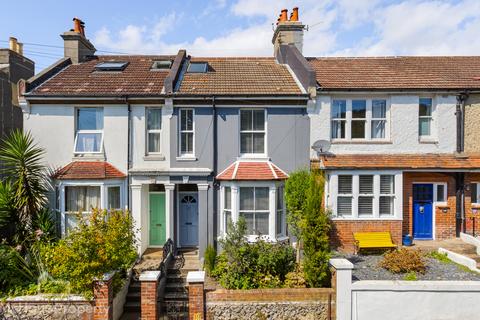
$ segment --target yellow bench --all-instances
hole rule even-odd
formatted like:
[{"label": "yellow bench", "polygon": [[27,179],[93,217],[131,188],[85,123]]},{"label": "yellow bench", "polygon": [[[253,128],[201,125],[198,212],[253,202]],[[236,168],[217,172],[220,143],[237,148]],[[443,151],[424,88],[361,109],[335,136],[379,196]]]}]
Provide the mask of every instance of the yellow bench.
[{"label": "yellow bench", "polygon": [[384,249],[395,248],[398,246],[393,243],[390,232],[358,232],[354,234],[356,252],[354,253],[358,253],[360,249]]}]

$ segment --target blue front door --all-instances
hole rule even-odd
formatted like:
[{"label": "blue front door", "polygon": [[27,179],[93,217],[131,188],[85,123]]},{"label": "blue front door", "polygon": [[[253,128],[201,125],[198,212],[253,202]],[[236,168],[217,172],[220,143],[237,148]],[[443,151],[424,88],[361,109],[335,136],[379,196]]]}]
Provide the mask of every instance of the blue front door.
[{"label": "blue front door", "polygon": [[433,209],[433,184],[413,184],[413,237],[416,239],[433,239]]}]

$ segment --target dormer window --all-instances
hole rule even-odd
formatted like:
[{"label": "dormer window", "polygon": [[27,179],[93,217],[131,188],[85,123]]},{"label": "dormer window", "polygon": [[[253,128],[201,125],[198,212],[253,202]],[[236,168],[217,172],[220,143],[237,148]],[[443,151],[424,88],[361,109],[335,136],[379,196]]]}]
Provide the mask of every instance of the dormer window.
[{"label": "dormer window", "polygon": [[190,63],[187,70],[188,73],[206,73],[208,69],[208,63],[206,62],[190,62]]},{"label": "dormer window", "polygon": [[171,68],[172,62],[171,60],[161,60],[159,61],[154,61],[154,63],[152,65],[151,70],[168,70]]},{"label": "dormer window", "polygon": [[76,111],[76,126],[75,147],[74,152],[75,154],[94,153],[99,153],[102,151],[103,139],[103,108],[78,108]]},{"label": "dormer window", "polygon": [[128,64],[128,62],[123,62],[112,61],[108,62],[102,62],[96,65],[95,67],[96,71],[123,71],[126,67]]}]

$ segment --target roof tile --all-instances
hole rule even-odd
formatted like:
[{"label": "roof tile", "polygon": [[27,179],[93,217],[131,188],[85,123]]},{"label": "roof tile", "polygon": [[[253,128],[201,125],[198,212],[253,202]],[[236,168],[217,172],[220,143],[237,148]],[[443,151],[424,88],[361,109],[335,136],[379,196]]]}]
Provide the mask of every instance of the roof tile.
[{"label": "roof tile", "polygon": [[94,179],[115,179],[124,178],[127,176],[109,163],[102,161],[74,161],[57,171],[57,172],[54,176],[56,179],[61,180]]}]

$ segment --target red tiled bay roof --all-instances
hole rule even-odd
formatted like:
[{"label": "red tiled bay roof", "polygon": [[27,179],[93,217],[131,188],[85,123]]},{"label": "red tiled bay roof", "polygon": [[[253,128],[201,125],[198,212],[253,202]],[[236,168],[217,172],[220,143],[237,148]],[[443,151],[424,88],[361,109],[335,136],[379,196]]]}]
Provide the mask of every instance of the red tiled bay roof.
[{"label": "red tiled bay roof", "polygon": [[62,168],[54,175],[55,179],[61,180],[78,179],[119,179],[127,176],[109,163],[104,161],[74,161]]},{"label": "red tiled bay roof", "polygon": [[[480,169],[480,155],[464,155],[460,156],[452,154],[362,154],[351,154],[347,155],[335,155],[323,157],[322,162],[323,167],[327,169],[450,169],[454,170],[471,169]],[[319,168],[320,164],[318,160],[314,160],[312,164],[312,168]]]},{"label": "red tiled bay roof", "polygon": [[456,89],[463,88],[467,89],[480,88],[480,56],[423,56],[393,57],[360,57],[356,58],[348,57],[329,57],[307,58],[316,73],[317,82],[325,90],[358,89]]},{"label": "red tiled bay roof", "polygon": [[287,174],[270,161],[236,161],[219,174],[216,179],[220,180],[283,180],[288,178]]}]

